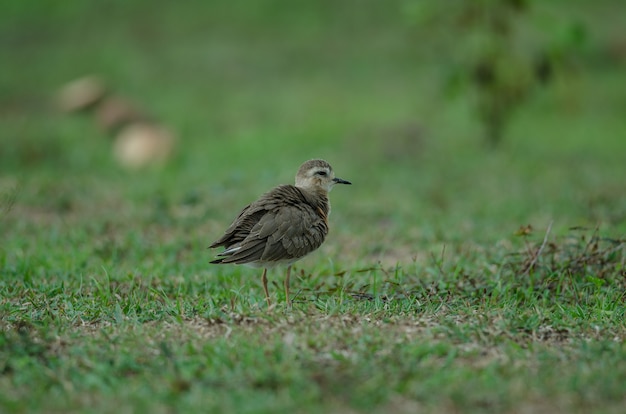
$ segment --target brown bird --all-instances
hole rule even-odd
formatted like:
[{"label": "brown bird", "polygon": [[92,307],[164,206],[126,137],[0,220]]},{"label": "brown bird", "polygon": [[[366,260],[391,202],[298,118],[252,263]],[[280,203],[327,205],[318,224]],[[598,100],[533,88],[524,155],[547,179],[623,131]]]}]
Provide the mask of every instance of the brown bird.
[{"label": "brown bird", "polygon": [[286,265],[287,269],[284,284],[287,305],[291,305],[289,294],[289,279],[292,264],[320,247],[328,232],[328,217],[331,210],[328,194],[335,184],[351,184],[350,182],[336,177],[329,163],[319,159],[312,159],[301,165],[295,177],[295,185],[281,185],[264,194],[260,198],[243,209],[221,238],[211,244],[210,248],[224,246],[225,250],[217,255],[221,257],[210,262],[216,264],[245,264],[250,266],[263,268],[262,281],[267,303],[271,306],[267,283],[267,269],[280,265]]}]

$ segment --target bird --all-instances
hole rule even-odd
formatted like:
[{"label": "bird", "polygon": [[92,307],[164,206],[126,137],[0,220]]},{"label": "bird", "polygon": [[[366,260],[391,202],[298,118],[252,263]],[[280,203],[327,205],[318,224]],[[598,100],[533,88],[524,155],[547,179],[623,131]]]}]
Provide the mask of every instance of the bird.
[{"label": "bird", "polygon": [[280,265],[287,267],[284,285],[287,306],[292,307],[289,294],[290,274],[292,264],[319,248],[325,239],[329,229],[328,219],[331,209],[328,194],[336,184],[353,184],[349,181],[336,177],[330,164],[322,159],[312,159],[303,163],[299,168],[295,177],[295,185],[280,185],[263,194],[255,201],[244,207],[221,237],[208,247],[215,248],[222,246],[226,249],[218,254],[211,264],[241,264],[264,269],[261,278],[268,307],[272,307],[267,285],[267,270]]}]

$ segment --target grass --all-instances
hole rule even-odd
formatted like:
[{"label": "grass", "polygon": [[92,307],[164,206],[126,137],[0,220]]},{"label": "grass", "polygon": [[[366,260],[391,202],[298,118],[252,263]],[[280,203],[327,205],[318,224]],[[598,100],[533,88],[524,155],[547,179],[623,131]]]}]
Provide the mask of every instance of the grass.
[{"label": "grass", "polygon": [[[330,6],[289,7],[279,0],[252,9],[209,2],[181,5],[113,1],[105,8],[82,2],[29,6],[11,1],[1,19],[0,114],[0,411],[7,412],[555,412],[623,412],[626,405],[625,268],[626,198],[623,187],[626,124],[623,115],[623,59],[600,54],[621,29],[609,1],[595,8],[582,1],[566,8],[588,24],[591,48],[584,52],[578,75],[559,78],[517,112],[504,145],[493,151],[481,146],[480,131],[464,99],[446,100],[439,91],[439,65],[404,25],[399,1],[389,8],[370,2],[355,14],[349,1]],[[289,182],[301,162],[312,157],[325,157],[352,186],[334,190],[330,237],[320,250],[297,264],[292,281],[294,309],[285,309],[280,271],[270,273],[270,291],[278,305],[268,312],[257,270],[208,264],[214,253],[205,248],[221,234],[239,208],[275,184]],[[52,106],[55,91],[66,81],[96,70],[114,87],[140,104],[180,134],[178,152],[166,167],[126,172],[111,158],[109,138],[87,116],[60,115]]]}]

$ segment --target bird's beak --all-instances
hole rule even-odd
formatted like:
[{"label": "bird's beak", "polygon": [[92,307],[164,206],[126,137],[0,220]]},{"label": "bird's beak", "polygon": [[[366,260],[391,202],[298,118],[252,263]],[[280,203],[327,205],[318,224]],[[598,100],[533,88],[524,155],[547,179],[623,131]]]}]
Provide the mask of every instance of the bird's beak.
[{"label": "bird's beak", "polygon": [[345,184],[351,185],[352,183],[346,180],[344,180],[340,178],[335,178],[333,179],[334,183]]}]

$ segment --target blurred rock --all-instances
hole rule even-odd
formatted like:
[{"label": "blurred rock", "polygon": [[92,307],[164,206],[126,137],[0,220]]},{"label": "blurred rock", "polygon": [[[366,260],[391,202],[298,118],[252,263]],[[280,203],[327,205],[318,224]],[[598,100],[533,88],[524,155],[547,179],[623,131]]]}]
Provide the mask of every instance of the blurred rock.
[{"label": "blurred rock", "polygon": [[57,102],[60,109],[66,112],[74,112],[87,109],[98,103],[106,95],[106,87],[104,82],[99,76],[93,75],[89,75],[75,80],[68,83],[60,89],[57,98]]},{"label": "blurred rock", "polygon": [[68,113],[83,111],[88,111],[96,126],[113,138],[112,153],[121,166],[131,169],[137,169],[148,166],[164,164],[172,155],[176,140],[173,132],[158,123],[140,107],[121,95],[111,93],[101,78],[95,75],[91,75],[74,80],[61,88],[57,97],[59,108]]},{"label": "blurred rock", "polygon": [[103,100],[95,109],[95,117],[97,125],[103,130],[109,132],[113,132],[130,123],[147,121],[147,116],[128,100],[119,96],[112,96]]},{"label": "blurred rock", "polygon": [[113,153],[118,162],[124,167],[131,169],[136,169],[153,165],[160,165],[165,163],[171,156],[173,152],[175,141],[175,137],[173,133],[163,126],[142,122],[138,122],[123,127],[117,135],[113,144]]}]

